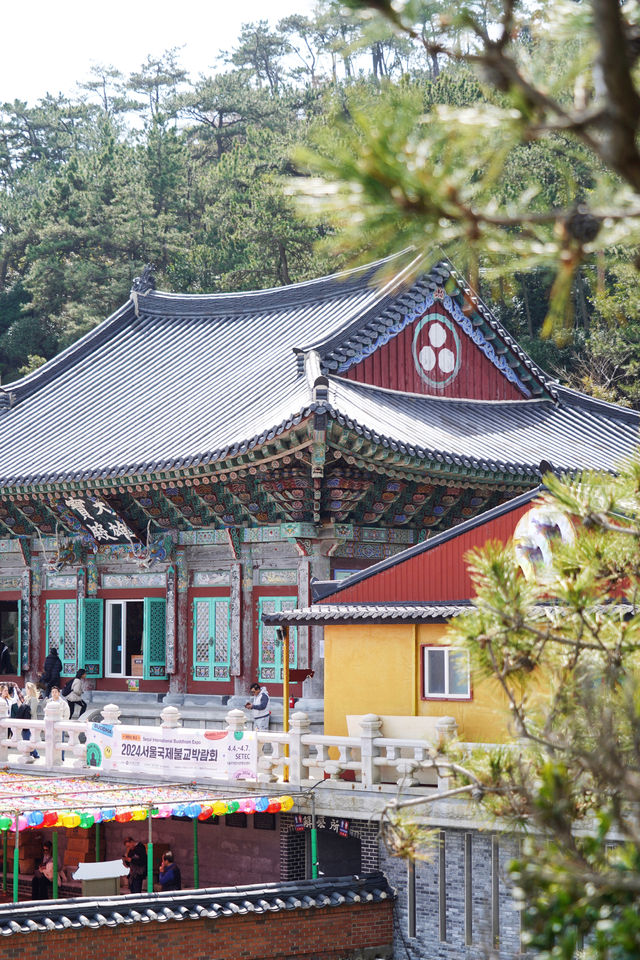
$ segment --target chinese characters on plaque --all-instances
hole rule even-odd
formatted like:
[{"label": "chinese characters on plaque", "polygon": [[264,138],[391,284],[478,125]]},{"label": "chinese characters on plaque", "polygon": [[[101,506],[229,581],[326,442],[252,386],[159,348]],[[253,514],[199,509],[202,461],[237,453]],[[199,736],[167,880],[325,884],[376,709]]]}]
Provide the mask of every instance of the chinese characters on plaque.
[{"label": "chinese characters on plaque", "polygon": [[90,496],[68,495],[63,500],[58,502],[58,508],[62,514],[72,521],[72,526],[85,532],[92,541],[99,545],[106,544],[116,545],[138,543],[138,538],[134,533],[118,515],[105,501],[97,497]]}]

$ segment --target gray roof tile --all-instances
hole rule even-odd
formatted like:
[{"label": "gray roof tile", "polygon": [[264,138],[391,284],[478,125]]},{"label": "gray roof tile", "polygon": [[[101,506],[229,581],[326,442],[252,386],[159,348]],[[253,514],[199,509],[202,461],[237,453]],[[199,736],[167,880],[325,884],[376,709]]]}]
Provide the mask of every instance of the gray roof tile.
[{"label": "gray roof tile", "polygon": [[333,604],[329,603],[313,604],[307,607],[267,614],[263,614],[262,620],[268,625],[295,624],[353,623],[415,622],[444,622],[471,608],[468,603],[389,603]]},{"label": "gray roof tile", "polygon": [[[249,293],[194,296],[159,293],[138,294],[93,331],[31,375],[5,388],[13,406],[0,408],[0,486],[124,476],[212,462],[263,443],[318,410],[327,410],[330,418],[385,445],[416,457],[490,473],[535,474],[542,457],[561,469],[610,469],[636,445],[639,414],[589,400],[553,385],[516,345],[509,346],[509,361],[519,360],[528,371],[528,384],[560,400],[491,403],[412,396],[371,388],[331,375],[328,403],[315,403],[298,351],[318,346],[322,362],[333,368],[331,356],[352,354],[351,344],[386,330],[389,316],[403,313],[406,297],[417,296],[451,275],[451,265],[440,264],[408,290],[400,277],[382,290],[369,285],[379,263],[341,275],[277,289]],[[497,320],[476,300],[476,306],[501,342],[509,340]]]},{"label": "gray roof tile", "polygon": [[313,908],[319,909],[336,907],[345,902],[360,901],[378,902],[395,898],[395,893],[382,873],[377,872],[361,877],[344,877],[250,885],[218,889],[207,889],[132,895],[96,899],[90,898],[75,898],[66,900],[0,904],[0,934],[6,937],[55,929],[125,925],[183,919],[187,916],[194,920],[272,911]]}]

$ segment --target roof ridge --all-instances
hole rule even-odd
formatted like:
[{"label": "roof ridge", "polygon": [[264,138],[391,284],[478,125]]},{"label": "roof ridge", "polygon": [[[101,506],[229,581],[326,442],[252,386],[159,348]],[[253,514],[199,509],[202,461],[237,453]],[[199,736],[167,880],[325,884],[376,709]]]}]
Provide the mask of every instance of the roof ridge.
[{"label": "roof ridge", "polygon": [[[540,403],[553,404],[553,400],[547,396],[541,396],[528,398],[524,397],[516,399],[488,399],[468,397],[454,397],[431,394],[425,394],[407,390],[401,390],[349,379],[336,373],[325,374],[330,382],[338,381],[340,385],[346,385],[350,388],[369,390],[373,392],[379,392],[395,396],[422,401],[436,401],[440,403],[450,403],[464,405],[510,406],[520,405],[530,407],[532,403]],[[613,409],[617,409],[616,405],[610,404]]]}]

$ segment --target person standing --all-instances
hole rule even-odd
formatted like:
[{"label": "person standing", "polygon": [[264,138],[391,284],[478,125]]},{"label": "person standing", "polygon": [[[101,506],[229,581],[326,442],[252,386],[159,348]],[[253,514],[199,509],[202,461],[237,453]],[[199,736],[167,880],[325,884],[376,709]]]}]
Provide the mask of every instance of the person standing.
[{"label": "person standing", "polygon": [[40,682],[45,686],[45,698],[49,697],[53,686],[60,687],[60,678],[62,667],[62,663],[59,657],[57,647],[52,646],[49,651],[45,660],[43,672]]},{"label": "person standing", "polygon": [[[25,685],[23,700],[18,715],[21,719],[37,719],[39,700],[38,691],[36,685],[32,682],[28,681]],[[22,740],[31,740],[31,730],[28,728],[22,728]],[[39,758],[39,753],[35,749],[30,753],[30,757],[34,760]]]},{"label": "person standing", "polygon": [[61,710],[60,719],[65,721],[70,719],[70,708],[68,703],[61,695],[59,687],[55,686],[52,686],[50,700],[60,705]]},{"label": "person standing", "polygon": [[133,837],[129,836],[125,839],[125,855],[122,860],[125,866],[129,867],[129,889],[131,893],[138,893],[142,892],[143,882],[147,875],[147,854],[145,846],[142,842],[136,841]]},{"label": "person standing", "polygon": [[15,670],[11,658],[11,652],[5,641],[3,642],[0,648],[0,674],[14,674]]},{"label": "person standing", "polygon": [[159,869],[159,874],[158,878],[161,892],[172,890],[181,890],[181,873],[179,868],[175,862],[171,851],[166,851],[163,856]]},{"label": "person standing", "polygon": [[270,698],[266,687],[261,687],[259,683],[255,682],[250,686],[250,692],[253,700],[246,702],[245,707],[252,711],[253,725],[253,730],[268,730],[269,726],[271,712],[269,708]]},{"label": "person standing", "polygon": [[44,841],[43,846],[43,854],[42,859],[32,879],[32,899],[36,900],[51,899],[53,887],[53,871],[54,867],[52,853],[52,845],[50,841]]},{"label": "person standing", "polygon": [[72,682],[71,689],[66,698],[70,708],[70,718],[73,718],[76,705],[80,706],[78,717],[82,715],[86,709],[87,705],[83,698],[84,690],[84,679],[86,672],[82,667],[77,672],[75,677]]}]

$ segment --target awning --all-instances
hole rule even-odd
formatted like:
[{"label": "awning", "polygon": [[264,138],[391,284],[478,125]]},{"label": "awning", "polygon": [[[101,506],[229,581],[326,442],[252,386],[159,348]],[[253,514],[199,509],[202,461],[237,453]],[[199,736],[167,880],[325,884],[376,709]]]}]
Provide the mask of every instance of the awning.
[{"label": "awning", "polygon": [[95,824],[113,821],[123,822],[179,816],[205,820],[213,816],[239,812],[250,814],[264,812],[273,813],[290,810],[294,804],[292,796],[231,796],[193,785],[143,785],[119,783],[94,777],[54,778],[3,772],[0,776],[0,830],[15,830],[17,814],[19,831],[31,827],[91,827]]}]

